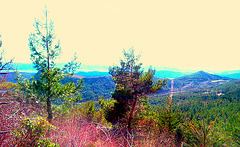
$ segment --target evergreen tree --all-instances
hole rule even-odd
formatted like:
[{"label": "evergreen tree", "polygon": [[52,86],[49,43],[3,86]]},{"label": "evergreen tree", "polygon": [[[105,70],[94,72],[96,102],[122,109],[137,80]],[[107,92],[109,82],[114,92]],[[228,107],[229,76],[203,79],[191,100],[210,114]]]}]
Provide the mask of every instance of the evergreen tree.
[{"label": "evergreen tree", "polygon": [[61,100],[62,103],[67,106],[71,104],[75,101],[80,99],[79,90],[80,92],[83,81],[79,80],[77,85],[73,82],[63,84],[61,81],[68,76],[72,76],[76,70],[80,65],[76,60],[78,59],[74,56],[73,60],[65,65],[62,69],[57,67],[55,61],[61,52],[60,42],[55,42],[55,36],[54,31],[53,22],[48,20],[48,12],[49,11],[45,10],[43,21],[35,20],[34,27],[36,28],[36,32],[31,34],[29,38],[29,45],[31,52],[31,59],[33,63],[35,68],[38,70],[39,78],[35,79],[34,77],[30,80],[24,80],[18,77],[19,81],[20,89],[27,97],[27,99],[31,99],[39,102],[43,102],[44,106],[46,106],[48,115],[48,119],[51,123],[53,117],[52,110],[52,100]]},{"label": "evergreen tree", "polygon": [[232,135],[234,140],[236,143],[236,144],[240,146],[240,128],[239,127],[237,128],[233,131],[233,135]]},{"label": "evergreen tree", "polygon": [[177,128],[181,122],[182,121],[180,112],[177,110],[173,111],[172,101],[172,97],[169,97],[166,104],[165,105],[162,109],[159,109],[158,114],[158,124],[161,128],[161,129],[165,130],[170,133],[173,133]]},{"label": "evergreen tree", "polygon": [[141,67],[143,63],[138,63],[140,56],[135,56],[133,47],[128,50],[130,51],[123,51],[124,55],[124,58],[120,60],[120,67],[118,66],[111,67],[109,68],[109,72],[111,75],[116,85],[115,91],[112,94],[112,98],[117,101],[116,102],[113,107],[111,111],[109,111],[110,115],[109,114],[107,119],[114,124],[119,123],[127,123],[128,129],[128,131],[130,131],[133,118],[136,109],[137,103],[141,101],[143,102],[145,101],[140,99],[146,99],[147,97],[146,95],[158,92],[165,84],[165,80],[161,81],[161,79],[154,83],[153,80],[155,72],[155,71],[150,68],[148,72],[144,73]]},{"label": "evergreen tree", "polygon": [[159,129],[160,133],[162,133],[162,131],[166,132],[170,135],[173,135],[175,138],[175,144],[178,145],[183,141],[183,133],[181,129],[180,128],[180,124],[183,120],[182,121],[182,116],[178,109],[174,109],[173,103],[172,101],[172,97],[169,97],[167,100],[166,104],[158,110],[157,117],[156,116],[157,121],[157,125]]},{"label": "evergreen tree", "polygon": [[192,122],[190,121],[189,123],[185,123],[184,126],[184,133],[185,137],[184,139],[186,144],[184,145],[191,146],[200,146],[204,147],[209,146],[213,146],[218,143],[218,141],[212,140],[212,135],[213,137],[212,130],[212,126],[214,122],[211,122],[210,125],[208,125],[202,121],[196,121]]}]

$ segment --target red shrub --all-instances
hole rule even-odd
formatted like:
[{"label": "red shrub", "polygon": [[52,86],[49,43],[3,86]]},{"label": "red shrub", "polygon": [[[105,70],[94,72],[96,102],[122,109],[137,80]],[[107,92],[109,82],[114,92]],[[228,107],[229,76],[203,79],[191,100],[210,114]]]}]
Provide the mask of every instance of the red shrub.
[{"label": "red shrub", "polygon": [[95,123],[91,123],[84,120],[78,119],[75,117],[71,117],[73,118],[53,120],[53,125],[57,127],[57,131],[52,131],[50,135],[50,138],[59,145],[67,147],[68,146],[89,146],[93,145],[98,146],[112,146],[110,147],[118,146],[114,141],[111,136],[108,130],[100,125],[100,124]]}]

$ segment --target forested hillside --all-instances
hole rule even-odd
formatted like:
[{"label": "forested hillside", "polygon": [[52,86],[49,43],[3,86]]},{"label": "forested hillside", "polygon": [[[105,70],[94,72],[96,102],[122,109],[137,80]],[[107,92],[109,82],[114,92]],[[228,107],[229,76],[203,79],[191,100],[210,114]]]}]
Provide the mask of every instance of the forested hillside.
[{"label": "forested hillside", "polygon": [[[90,100],[95,101],[97,101],[99,97],[102,97],[106,99],[111,97],[111,92],[113,92],[115,87],[115,83],[114,82],[110,76],[106,76],[102,77],[95,77],[83,78],[84,82],[84,86],[82,87],[82,91],[80,92],[82,99],[81,101],[85,102]],[[76,84],[79,79],[80,78],[72,77],[64,80],[63,79],[63,83],[68,83],[66,82],[72,81]]]},{"label": "forested hillside", "polygon": [[[181,119],[185,121],[202,121],[205,125],[209,125],[213,122],[211,129],[216,133],[212,135],[212,139],[215,139],[219,141],[229,141],[233,134],[232,133],[240,130],[236,130],[240,125],[240,96],[239,94],[240,90],[239,85],[240,87],[240,80],[232,80],[221,85],[216,85],[211,88],[204,88],[191,90],[180,93],[175,93],[172,98],[174,104],[173,111],[179,111],[181,114]],[[151,97],[149,100],[150,106],[151,104],[153,110],[156,111],[165,105],[168,99],[167,95],[160,97]],[[230,142],[229,142],[224,145],[228,146],[232,146]]]}]

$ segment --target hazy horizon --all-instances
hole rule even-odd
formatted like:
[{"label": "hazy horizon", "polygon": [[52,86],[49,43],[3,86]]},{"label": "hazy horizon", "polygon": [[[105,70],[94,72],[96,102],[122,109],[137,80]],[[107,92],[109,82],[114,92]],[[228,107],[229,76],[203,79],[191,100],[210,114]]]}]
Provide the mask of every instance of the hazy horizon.
[{"label": "hazy horizon", "polygon": [[141,61],[144,66],[154,66],[176,68],[186,70],[220,71],[239,70],[240,68],[239,56],[240,44],[240,21],[238,18],[240,1],[235,0],[231,1],[216,0],[210,1],[205,0],[201,1],[193,1],[189,0],[181,1],[150,1],[146,2],[140,1],[112,1],[108,0],[98,1],[75,1],[71,0],[67,1],[37,1],[25,0],[21,1],[1,1],[1,5],[0,14],[1,14],[0,33],[3,44],[2,48],[5,49],[7,58],[15,57],[14,63],[31,63],[30,56],[30,51],[28,45],[28,35],[34,31],[33,23],[35,18],[41,18],[46,4],[49,13],[49,17],[53,20],[56,34],[56,38],[60,40],[63,54],[58,62],[65,62],[70,61],[75,51],[80,62],[85,65],[96,65],[111,66],[119,63],[119,58],[121,58],[123,49],[135,48],[137,54],[141,54]]},{"label": "hazy horizon", "polygon": [[[157,71],[164,71],[181,72],[187,74],[188,74],[200,71],[204,71],[213,74],[229,73],[228,74],[240,73],[240,70],[206,70],[188,69],[184,69],[171,67],[161,66],[153,66],[149,65],[151,66],[142,66],[142,67],[144,70],[144,72],[148,71],[149,68],[155,69]],[[89,72],[93,71],[102,72],[108,72],[110,66],[102,65],[91,65],[81,64],[79,69],[77,71]],[[32,63],[13,63],[15,68],[17,67],[17,70],[21,72],[36,72],[38,71],[34,68]],[[57,63],[57,66],[61,68],[62,67],[67,63]],[[114,66],[113,64],[112,66]]]}]

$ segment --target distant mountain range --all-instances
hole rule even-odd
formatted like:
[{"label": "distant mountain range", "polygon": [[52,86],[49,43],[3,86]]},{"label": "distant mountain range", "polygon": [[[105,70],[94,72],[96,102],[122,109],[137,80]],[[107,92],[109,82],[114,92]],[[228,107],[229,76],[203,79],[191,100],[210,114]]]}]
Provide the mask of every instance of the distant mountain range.
[{"label": "distant mountain range", "polygon": [[170,78],[171,79],[180,77],[189,74],[185,72],[167,71],[169,70],[162,70],[160,71],[156,71],[155,76],[159,78]]},{"label": "distant mountain range", "polygon": [[93,71],[80,71],[74,74],[77,75],[84,77],[98,77],[109,76],[111,75],[107,72]]},{"label": "distant mountain range", "polygon": [[[81,64],[80,67],[79,71],[84,71],[82,72],[86,71],[87,72],[92,71],[107,72],[108,72],[108,68],[110,67],[106,66],[92,65],[87,65]],[[33,64],[29,63],[13,63],[14,68],[18,70],[18,71],[27,72],[37,72],[37,70],[35,69]],[[56,66],[61,68],[64,67],[65,63],[57,63]]]},{"label": "distant mountain range", "polygon": [[225,77],[236,79],[240,79],[240,73],[232,73],[234,74],[230,74],[222,75]]},{"label": "distant mountain range", "polygon": [[[156,70],[156,72],[155,76],[161,78],[169,78],[171,79],[181,77],[196,72],[196,70],[183,70],[176,68],[165,67],[153,66],[148,66],[144,67],[145,72],[150,67]],[[109,66],[90,65],[86,65],[82,64],[79,71],[75,74],[77,75],[85,77],[92,77],[105,76],[109,76],[108,71]],[[240,70],[234,70],[230,71],[207,71],[207,72],[224,77],[234,78],[236,79],[240,79]],[[31,72],[35,73],[37,72],[33,65],[34,64],[24,63],[13,63],[14,67],[17,68],[18,71],[23,72]],[[59,67],[63,67],[65,63],[57,63],[58,68]]]}]

